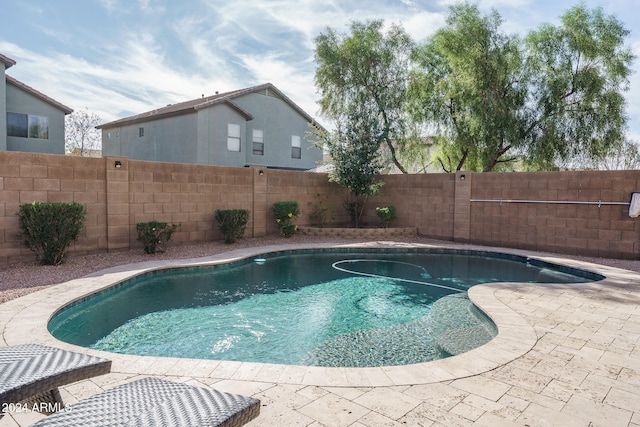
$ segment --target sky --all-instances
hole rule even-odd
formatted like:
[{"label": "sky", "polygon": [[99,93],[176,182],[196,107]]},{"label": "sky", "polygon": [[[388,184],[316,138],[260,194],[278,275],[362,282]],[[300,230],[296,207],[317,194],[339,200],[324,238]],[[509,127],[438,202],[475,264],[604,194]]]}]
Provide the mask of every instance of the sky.
[{"label": "sky", "polygon": [[[2,6],[2,25],[0,29],[0,52],[17,62],[6,73],[75,110],[87,109],[106,122],[152,110],[166,105],[270,82],[326,127],[329,123],[319,114],[318,97],[314,82],[314,39],[329,27],[347,33],[350,22],[382,19],[387,23],[400,23],[415,42],[422,42],[444,25],[452,0],[148,0],[6,0]],[[494,8],[504,20],[502,30],[523,36],[543,23],[559,24],[562,13],[580,2],[576,0],[480,0],[476,3],[485,13]],[[585,0],[586,7],[601,7],[606,14],[615,15],[631,32],[626,42],[638,58],[634,61],[630,89],[626,94],[630,138],[640,143],[640,17],[637,0]]]}]

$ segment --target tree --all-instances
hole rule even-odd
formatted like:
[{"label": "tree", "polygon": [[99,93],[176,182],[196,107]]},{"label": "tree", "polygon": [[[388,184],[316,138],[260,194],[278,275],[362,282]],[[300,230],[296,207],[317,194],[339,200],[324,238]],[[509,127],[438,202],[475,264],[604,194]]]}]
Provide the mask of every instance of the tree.
[{"label": "tree", "polygon": [[385,145],[392,163],[402,172],[407,173],[395,152],[406,144],[407,118],[405,110],[409,65],[413,44],[410,38],[400,26],[392,25],[385,33],[383,21],[378,20],[367,23],[352,22],[350,35],[340,34],[330,28],[316,38],[315,58],[317,63],[315,82],[321,97],[320,102],[321,112],[336,122],[344,123],[352,118],[351,111],[360,108],[360,114],[365,112],[371,116],[365,119],[358,116],[359,123],[355,127],[362,126],[364,122],[371,123],[377,122],[381,125],[376,127],[376,135],[371,134],[373,128],[369,132],[371,140]]},{"label": "tree", "polygon": [[66,139],[65,146],[67,153],[77,156],[86,157],[95,156],[95,151],[100,147],[101,139],[101,132],[95,128],[100,124],[102,120],[96,113],[90,113],[86,107],[85,110],[76,111],[65,117],[65,133]]},{"label": "tree", "polygon": [[[318,142],[324,145],[331,159],[333,167],[329,174],[330,180],[349,189],[350,193],[355,196],[355,202],[347,201],[347,208],[352,215],[355,227],[360,226],[360,220],[365,204],[367,196],[377,194],[383,182],[375,180],[382,168],[382,164],[379,150],[381,133],[379,124],[373,115],[361,108],[352,110],[348,114],[344,123],[339,123],[334,131],[321,134]],[[360,197],[364,195],[364,200]]]},{"label": "tree", "polygon": [[412,72],[410,88],[411,110],[415,119],[431,124],[437,131],[441,145],[438,161],[445,171],[465,169],[488,171],[507,168],[516,161],[523,162],[529,169],[547,169],[556,167],[556,160],[566,161],[582,151],[596,157],[621,140],[625,123],[623,91],[628,89],[628,77],[633,56],[623,43],[628,31],[613,17],[605,17],[600,9],[589,11],[583,6],[576,6],[563,15],[561,26],[544,25],[523,40],[500,32],[501,18],[495,10],[484,17],[476,6],[463,3],[452,7],[445,26],[416,51],[415,59],[420,68]]},{"label": "tree", "polygon": [[496,11],[487,16],[481,16],[477,6],[461,4],[452,7],[445,27],[441,29],[425,44],[416,50],[415,58],[420,68],[412,72],[411,93],[413,98],[412,109],[415,118],[433,124],[439,137],[441,150],[436,159],[445,171],[459,170],[463,167],[474,170],[491,170],[498,164],[515,160],[513,156],[506,156],[510,150],[522,142],[523,126],[520,122],[518,113],[524,107],[526,100],[527,77],[519,41],[516,37],[503,35],[497,30],[502,22]]},{"label": "tree", "polygon": [[624,140],[617,149],[614,150],[607,155],[600,164],[598,169],[605,170],[635,170],[640,169],[640,148],[636,142],[628,140]]},{"label": "tree", "polygon": [[635,170],[640,169],[640,148],[635,141],[625,140],[613,145],[608,152],[596,158],[585,153],[582,153],[566,162],[560,162],[560,167],[564,169],[575,170]]},{"label": "tree", "polygon": [[600,158],[622,143],[626,124],[624,92],[628,90],[630,66],[634,58],[630,49],[624,46],[624,39],[630,33],[616,17],[604,15],[601,8],[590,10],[581,5],[570,9],[561,17],[562,25],[558,27],[546,24],[529,34],[526,40],[530,61],[537,71],[534,77],[531,96],[537,107],[533,112],[530,135],[531,145],[529,160],[535,163],[540,163],[556,155],[563,161],[585,152],[592,158]]}]

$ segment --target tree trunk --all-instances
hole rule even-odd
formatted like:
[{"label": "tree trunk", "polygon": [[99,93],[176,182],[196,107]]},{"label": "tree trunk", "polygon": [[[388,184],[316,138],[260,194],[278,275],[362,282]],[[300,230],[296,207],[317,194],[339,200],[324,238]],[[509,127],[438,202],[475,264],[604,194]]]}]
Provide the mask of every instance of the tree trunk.
[{"label": "tree trunk", "polygon": [[499,162],[500,157],[506,153],[511,147],[512,146],[508,145],[496,153],[489,164],[483,169],[483,172],[489,172],[493,170],[493,169]]}]

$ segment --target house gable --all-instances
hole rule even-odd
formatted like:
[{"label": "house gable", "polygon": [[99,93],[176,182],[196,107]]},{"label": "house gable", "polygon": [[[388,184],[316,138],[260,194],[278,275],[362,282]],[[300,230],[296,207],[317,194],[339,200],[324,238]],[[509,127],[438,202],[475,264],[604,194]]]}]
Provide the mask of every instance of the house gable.
[{"label": "house gable", "polygon": [[283,93],[271,83],[266,83],[261,85],[214,95],[197,99],[175,104],[171,104],[160,108],[136,115],[110,122],[97,126],[98,129],[107,129],[132,124],[145,122],[183,114],[189,114],[204,108],[221,103],[226,103],[233,108],[236,108],[242,114],[247,115],[247,120],[251,120],[253,117],[251,113],[243,110],[233,101],[237,98],[252,93],[257,93],[280,98],[309,122],[319,126],[315,120]]},{"label": "house gable", "polygon": [[6,69],[16,64],[14,60],[0,53],[0,69],[2,73],[0,77],[0,150],[35,152],[55,154],[65,154],[65,115],[70,114],[72,109],[14,78],[4,73]]},{"label": "house gable", "polygon": [[8,75],[5,75],[7,83],[12,85],[21,90],[61,111],[65,114],[71,114],[74,110],[57,101],[29,86]]},{"label": "house gable", "polygon": [[[307,170],[315,167],[322,156],[322,151],[314,146],[314,142],[310,137],[310,124],[314,123],[306,113],[302,114],[277,92],[267,89],[268,90],[247,93],[237,97],[234,101],[245,110],[259,112],[253,120],[247,123],[246,137],[248,146],[246,158],[246,164],[260,166]],[[253,146],[253,133],[255,129],[262,137],[261,146],[254,153]],[[294,139],[300,142],[299,152],[300,158],[293,157],[292,144]]]},{"label": "house gable", "polygon": [[[224,93],[171,105],[97,126],[103,133],[103,155],[121,155],[140,160],[148,160],[182,162],[232,166],[258,165],[268,167],[299,169],[312,169],[322,157],[322,151],[308,139],[309,125],[318,125],[311,117],[272,84],[269,83],[249,88]],[[150,129],[153,134],[154,155],[130,149],[136,131],[144,128],[145,139]],[[238,131],[240,136],[231,135]]]}]

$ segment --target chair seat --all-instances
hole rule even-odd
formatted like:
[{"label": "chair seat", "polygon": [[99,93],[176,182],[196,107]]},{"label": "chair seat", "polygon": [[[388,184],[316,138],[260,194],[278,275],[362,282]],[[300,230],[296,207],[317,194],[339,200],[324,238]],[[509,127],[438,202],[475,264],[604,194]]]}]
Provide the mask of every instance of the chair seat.
[{"label": "chair seat", "polygon": [[84,427],[127,426],[164,426],[168,427],[185,426],[241,426],[259,415],[260,409],[260,400],[253,398],[154,378],[142,378],[95,395],[35,423],[32,427],[59,427],[80,426]]},{"label": "chair seat", "polygon": [[0,347],[0,403],[18,403],[45,394],[58,396],[57,387],[99,375],[109,373],[111,368],[111,361],[107,359],[36,344],[24,344],[14,346]]}]

